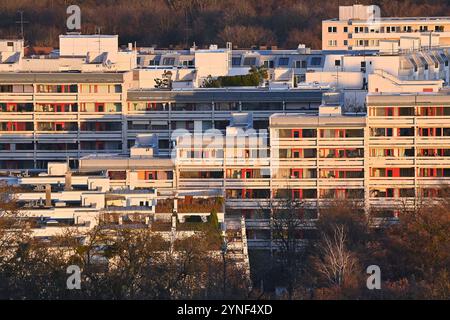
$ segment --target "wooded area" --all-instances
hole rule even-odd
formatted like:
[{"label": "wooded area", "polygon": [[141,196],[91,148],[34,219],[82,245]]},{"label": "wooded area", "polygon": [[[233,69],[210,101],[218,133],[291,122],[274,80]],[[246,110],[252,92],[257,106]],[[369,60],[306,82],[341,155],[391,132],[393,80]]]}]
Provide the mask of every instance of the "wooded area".
[{"label": "wooded area", "polygon": [[[136,42],[138,46],[147,46],[156,45],[161,48],[166,48],[172,45],[177,48],[191,46],[194,42],[201,47],[214,43],[224,46],[227,41],[240,48],[249,48],[253,46],[276,45],[281,48],[295,48],[300,42],[315,49],[321,49],[321,20],[338,17],[338,6],[354,4],[353,0],[328,1],[324,0],[147,0],[0,0],[0,38],[15,38],[20,36],[19,9],[24,12],[25,37],[29,44],[40,46],[58,46],[58,34],[66,32],[66,9],[69,5],[78,4],[82,12],[82,32],[88,34],[96,33],[99,28],[103,34],[119,34],[121,43]],[[392,0],[370,1],[358,1],[363,4],[374,3],[381,7],[383,16],[448,16],[450,5],[447,0]]]},{"label": "wooded area", "polygon": [[[222,260],[219,254],[215,256],[211,252],[219,253],[217,219],[204,226],[202,234],[176,241],[172,251],[167,241],[151,229],[117,229],[103,228],[101,224],[83,235],[87,239],[82,243],[77,240],[80,234],[69,231],[60,237],[45,241],[33,238],[17,204],[13,189],[0,187],[0,299],[251,299],[448,299],[450,295],[450,224],[449,197],[427,201],[418,200],[413,209],[400,209],[399,223],[375,229],[371,222],[373,214],[365,215],[360,205],[346,200],[333,201],[321,209],[321,215],[313,231],[316,236],[299,251],[298,240],[299,227],[307,222],[297,214],[305,207],[301,201],[286,199],[273,213],[274,222],[271,229],[274,241],[280,244],[272,256],[268,251],[259,251],[251,255],[250,262],[253,284],[251,289],[244,272],[231,263],[225,252]],[[66,283],[68,277],[66,270],[69,265],[77,265],[82,273],[81,290],[67,290]],[[366,267],[374,265],[380,267],[380,290],[368,290]],[[276,287],[287,288],[283,296],[274,296]]]}]

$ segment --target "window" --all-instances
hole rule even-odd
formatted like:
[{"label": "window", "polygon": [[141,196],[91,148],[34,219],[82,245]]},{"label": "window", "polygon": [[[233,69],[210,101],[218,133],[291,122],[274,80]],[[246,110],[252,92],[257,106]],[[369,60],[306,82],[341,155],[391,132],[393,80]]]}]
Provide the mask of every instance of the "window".
[{"label": "window", "polygon": [[329,40],[328,43],[328,45],[332,47],[337,46],[337,40]]},{"label": "window", "polygon": [[241,57],[232,57],[232,66],[240,66],[241,64]]},{"label": "window", "polygon": [[348,32],[348,28],[346,25],[343,29],[344,33],[347,33]]},{"label": "window", "polygon": [[195,66],[194,65],[194,61],[192,60],[185,60],[181,62],[182,66],[187,67]]},{"label": "window", "polygon": [[246,66],[256,66],[256,57],[245,57],[244,60],[243,65]]},{"label": "window", "polygon": [[155,57],[155,58],[149,61],[149,66],[158,66],[160,62],[160,57]]},{"label": "window", "polygon": [[299,179],[303,178],[303,169],[291,169],[291,178],[294,179]]},{"label": "window", "polygon": [[307,68],[307,62],[303,60],[297,60],[299,61],[295,61],[295,68]]},{"label": "window", "polygon": [[302,156],[302,150],[300,149],[292,149],[292,158],[301,158]]},{"label": "window", "polygon": [[357,46],[364,47],[369,46],[369,41],[367,40],[358,40],[357,42]]},{"label": "window", "polygon": [[218,111],[235,111],[239,110],[239,103],[233,102],[215,102],[214,105],[215,110]]},{"label": "window", "polygon": [[272,60],[265,60],[263,64],[264,66],[264,68],[268,69],[270,68],[274,68],[274,61]]},{"label": "window", "polygon": [[322,58],[320,57],[312,57],[310,61],[310,65],[313,66],[320,66],[322,61]]},{"label": "window", "polygon": [[289,58],[287,57],[280,57],[278,62],[279,66],[288,66],[289,64]]},{"label": "window", "polygon": [[337,31],[337,27],[335,26],[332,26],[328,27],[328,32],[331,33],[336,33]]},{"label": "window", "polygon": [[95,103],[95,112],[105,112],[105,104],[103,103]]},{"label": "window", "polygon": [[166,57],[168,58],[163,58],[163,62],[162,65],[173,66],[175,63],[175,58],[173,57]]}]

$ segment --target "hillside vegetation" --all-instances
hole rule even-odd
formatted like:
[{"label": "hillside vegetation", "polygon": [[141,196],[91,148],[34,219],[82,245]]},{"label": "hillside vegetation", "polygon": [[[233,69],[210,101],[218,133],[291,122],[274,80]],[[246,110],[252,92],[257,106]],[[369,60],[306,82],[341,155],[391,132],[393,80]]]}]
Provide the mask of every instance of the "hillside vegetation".
[{"label": "hillside vegetation", "polygon": [[[29,44],[40,46],[57,46],[58,34],[65,33],[66,9],[70,4],[78,4],[82,11],[82,32],[93,34],[100,28],[102,34],[120,34],[121,43],[136,42],[140,46],[158,45],[158,47],[171,47],[182,48],[195,42],[198,47],[214,43],[224,46],[227,41],[240,48],[248,48],[255,45],[276,45],[281,48],[295,48],[300,42],[318,50],[321,46],[321,20],[338,16],[338,5],[356,3],[352,0],[180,0],[0,0],[0,38],[12,38],[20,36],[19,10],[24,10],[25,36]],[[367,1],[363,0],[359,3],[375,3],[381,6],[384,16],[448,16],[450,5],[446,0],[394,0]]]}]

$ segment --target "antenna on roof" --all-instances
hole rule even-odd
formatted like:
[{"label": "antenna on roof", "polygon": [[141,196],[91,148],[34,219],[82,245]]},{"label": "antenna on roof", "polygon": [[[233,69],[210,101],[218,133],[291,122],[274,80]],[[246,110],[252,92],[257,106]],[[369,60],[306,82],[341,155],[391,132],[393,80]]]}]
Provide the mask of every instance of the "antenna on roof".
[{"label": "antenna on roof", "polygon": [[25,11],[21,10],[17,12],[20,14],[20,21],[16,21],[16,24],[20,24],[21,35],[21,39],[24,40],[24,24],[30,23],[28,21],[24,21],[24,12]]}]

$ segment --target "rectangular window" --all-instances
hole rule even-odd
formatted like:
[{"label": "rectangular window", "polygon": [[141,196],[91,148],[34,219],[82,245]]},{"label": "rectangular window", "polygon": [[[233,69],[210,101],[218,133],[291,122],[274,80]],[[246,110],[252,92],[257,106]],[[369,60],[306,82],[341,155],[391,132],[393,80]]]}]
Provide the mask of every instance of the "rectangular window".
[{"label": "rectangular window", "polygon": [[294,179],[299,179],[303,178],[303,169],[291,169],[291,178]]},{"label": "rectangular window", "polygon": [[301,158],[303,153],[302,151],[304,150],[301,149],[292,149],[292,158]]},{"label": "rectangular window", "polygon": [[280,57],[278,61],[278,65],[281,66],[288,66],[289,64],[289,58],[287,57]]},{"label": "rectangular window", "polygon": [[300,129],[293,129],[292,132],[292,138],[297,139],[302,138],[302,130]]}]

